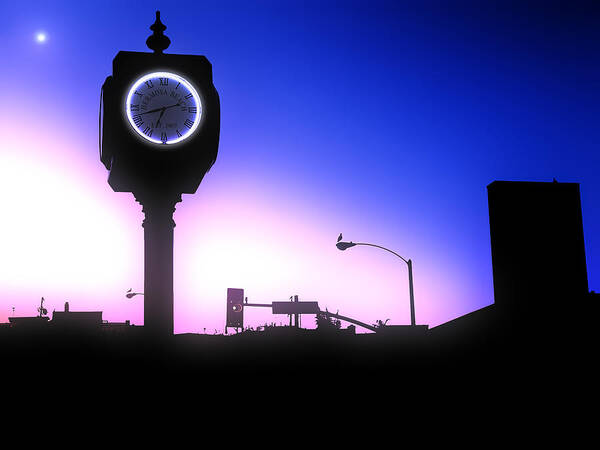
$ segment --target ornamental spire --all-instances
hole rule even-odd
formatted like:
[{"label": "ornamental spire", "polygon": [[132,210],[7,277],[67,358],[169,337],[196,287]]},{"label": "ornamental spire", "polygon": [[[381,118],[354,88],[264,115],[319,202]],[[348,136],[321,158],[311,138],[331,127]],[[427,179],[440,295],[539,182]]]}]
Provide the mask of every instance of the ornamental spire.
[{"label": "ornamental spire", "polygon": [[167,27],[161,22],[160,17],[160,11],[156,11],[156,19],[153,25],[149,26],[153,33],[146,41],[147,46],[151,49],[158,54],[162,54],[165,49],[169,47],[171,41],[168,37],[163,34]]}]

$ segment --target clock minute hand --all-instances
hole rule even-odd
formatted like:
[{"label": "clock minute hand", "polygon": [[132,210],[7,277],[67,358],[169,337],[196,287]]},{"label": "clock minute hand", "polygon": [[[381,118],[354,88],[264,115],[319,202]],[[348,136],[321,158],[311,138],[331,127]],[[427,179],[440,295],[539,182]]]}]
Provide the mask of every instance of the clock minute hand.
[{"label": "clock minute hand", "polygon": [[138,114],[141,115],[157,112],[160,111],[177,106],[181,106],[180,105],[179,103],[176,104],[164,107],[158,108],[148,111]]},{"label": "clock minute hand", "polygon": [[141,115],[157,112],[163,110],[163,107],[162,107],[160,108],[159,108],[148,111],[138,114]]}]

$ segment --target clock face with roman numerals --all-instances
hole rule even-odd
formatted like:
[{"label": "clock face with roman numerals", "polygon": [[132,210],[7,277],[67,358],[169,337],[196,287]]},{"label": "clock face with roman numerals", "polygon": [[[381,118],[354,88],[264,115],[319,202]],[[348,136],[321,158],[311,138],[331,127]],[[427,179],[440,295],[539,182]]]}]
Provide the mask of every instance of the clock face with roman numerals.
[{"label": "clock face with roman numerals", "polygon": [[143,76],[134,82],[127,95],[125,105],[128,121],[132,128],[143,138],[152,143],[163,146],[178,143],[193,135],[198,128],[202,115],[202,103],[197,91],[190,82],[177,74],[166,72],[154,72]]}]

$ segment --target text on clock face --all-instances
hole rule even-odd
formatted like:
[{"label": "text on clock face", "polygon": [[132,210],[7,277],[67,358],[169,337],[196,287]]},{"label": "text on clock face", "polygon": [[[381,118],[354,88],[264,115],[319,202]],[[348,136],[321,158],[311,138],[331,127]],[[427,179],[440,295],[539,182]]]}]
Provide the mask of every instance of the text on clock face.
[{"label": "text on clock face", "polygon": [[200,98],[191,84],[181,77],[174,74],[161,72],[147,75],[139,79],[131,88],[128,95],[126,105],[128,118],[131,125],[137,133],[149,141],[159,144],[170,144],[178,142],[187,138],[195,131],[201,118],[202,108]]}]

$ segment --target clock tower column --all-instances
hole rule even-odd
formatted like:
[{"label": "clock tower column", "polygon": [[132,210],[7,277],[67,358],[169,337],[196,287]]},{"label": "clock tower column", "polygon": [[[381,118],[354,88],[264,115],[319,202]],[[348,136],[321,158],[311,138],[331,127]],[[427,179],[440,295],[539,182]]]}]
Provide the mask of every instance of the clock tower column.
[{"label": "clock tower column", "polygon": [[159,336],[172,335],[174,330],[173,253],[175,223],[173,217],[176,203],[181,201],[181,194],[164,194],[158,193],[151,195],[134,193],[137,201],[143,206],[144,220],[142,225],[144,229],[144,327],[154,335]]}]

